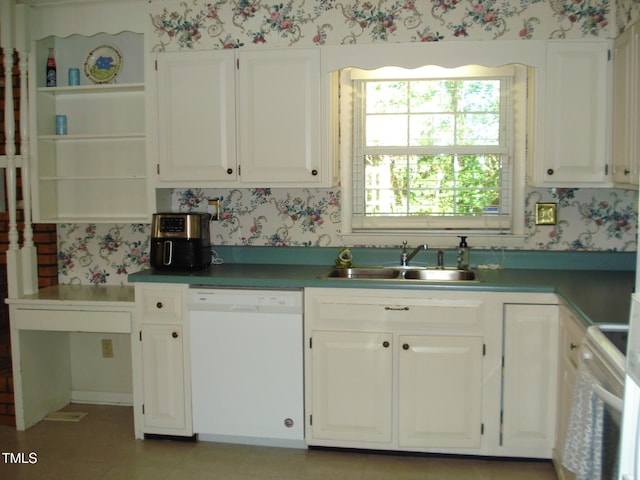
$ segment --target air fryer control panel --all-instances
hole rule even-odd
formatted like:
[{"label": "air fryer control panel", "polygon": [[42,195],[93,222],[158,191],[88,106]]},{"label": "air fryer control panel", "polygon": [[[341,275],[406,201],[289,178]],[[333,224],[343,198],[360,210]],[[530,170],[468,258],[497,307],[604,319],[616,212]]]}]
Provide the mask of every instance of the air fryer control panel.
[{"label": "air fryer control panel", "polygon": [[157,239],[165,238],[177,239],[181,238],[188,239],[199,239],[208,245],[209,241],[209,214],[205,213],[159,213],[153,215],[152,224],[152,232],[151,237]]}]

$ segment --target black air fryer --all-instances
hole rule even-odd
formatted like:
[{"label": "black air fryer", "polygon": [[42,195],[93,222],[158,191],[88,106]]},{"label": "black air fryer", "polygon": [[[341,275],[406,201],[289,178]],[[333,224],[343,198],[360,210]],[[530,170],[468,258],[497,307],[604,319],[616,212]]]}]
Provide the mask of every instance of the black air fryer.
[{"label": "black air fryer", "polygon": [[151,245],[151,266],[160,270],[196,270],[206,268],[211,262],[210,232],[209,227],[210,215],[206,213],[159,213],[153,215],[152,222]]}]

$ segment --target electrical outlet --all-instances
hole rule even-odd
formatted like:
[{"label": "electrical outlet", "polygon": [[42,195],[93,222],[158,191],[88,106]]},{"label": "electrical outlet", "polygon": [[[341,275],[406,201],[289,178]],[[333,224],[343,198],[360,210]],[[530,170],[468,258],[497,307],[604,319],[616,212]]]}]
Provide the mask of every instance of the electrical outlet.
[{"label": "electrical outlet", "polygon": [[112,340],[110,339],[103,339],[101,340],[102,350],[102,357],[105,358],[113,358],[114,354],[113,351],[113,347]]}]

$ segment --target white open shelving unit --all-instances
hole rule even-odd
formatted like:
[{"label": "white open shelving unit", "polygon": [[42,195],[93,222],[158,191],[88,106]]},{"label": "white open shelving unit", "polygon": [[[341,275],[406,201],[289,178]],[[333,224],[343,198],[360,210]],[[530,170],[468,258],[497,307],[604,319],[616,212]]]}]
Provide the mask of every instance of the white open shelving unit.
[{"label": "white open shelving unit", "polygon": [[[115,35],[101,34],[92,36],[72,35],[64,38],[48,37],[35,42],[31,68],[32,138],[34,165],[34,221],[44,223],[148,222],[149,210],[147,190],[145,85],[144,78],[144,35],[135,33],[123,32]],[[123,53],[122,67],[113,84],[92,84],[82,73],[87,54],[99,45],[114,45]],[[58,87],[44,87],[46,59],[50,47],[54,48],[57,67]],[[67,84],[67,71],[71,66],[81,70],[81,85],[72,87]],[[55,135],[55,115],[67,115],[68,133],[64,135]]]}]

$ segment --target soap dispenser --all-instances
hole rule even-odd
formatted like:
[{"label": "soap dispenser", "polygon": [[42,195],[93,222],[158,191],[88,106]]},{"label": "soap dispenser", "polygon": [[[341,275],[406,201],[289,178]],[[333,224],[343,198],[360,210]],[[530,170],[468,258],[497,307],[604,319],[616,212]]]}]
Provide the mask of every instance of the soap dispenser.
[{"label": "soap dispenser", "polygon": [[460,270],[469,270],[469,248],[466,242],[466,236],[457,236],[461,239],[457,251],[457,268]]}]

